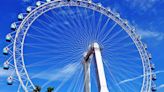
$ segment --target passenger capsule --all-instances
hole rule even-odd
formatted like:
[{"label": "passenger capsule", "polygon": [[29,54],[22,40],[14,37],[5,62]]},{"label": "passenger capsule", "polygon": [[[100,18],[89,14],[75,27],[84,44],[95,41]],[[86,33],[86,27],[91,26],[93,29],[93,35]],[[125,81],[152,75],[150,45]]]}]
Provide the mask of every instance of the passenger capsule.
[{"label": "passenger capsule", "polygon": [[12,23],[11,26],[12,31],[13,30],[16,30],[17,26],[16,23]]},{"label": "passenger capsule", "polygon": [[30,6],[28,6],[26,10],[28,13],[32,11],[32,7]]},{"label": "passenger capsule", "polygon": [[100,3],[98,3],[98,6],[101,7],[103,5]]},{"label": "passenger capsule", "polygon": [[157,78],[156,79],[156,74],[154,72],[152,75],[152,80],[156,80]]},{"label": "passenger capsule", "polygon": [[153,84],[151,88],[151,89],[153,92],[157,91],[157,88],[155,84]]},{"label": "passenger capsule", "polygon": [[51,0],[46,0],[46,2],[51,2]]},{"label": "passenger capsule", "polygon": [[141,36],[139,34],[138,39],[141,40]]},{"label": "passenger capsule", "polygon": [[37,1],[36,4],[37,7],[41,5],[41,1]]},{"label": "passenger capsule", "polygon": [[149,53],[148,55],[149,59],[152,59],[152,55]]},{"label": "passenger capsule", "polygon": [[134,33],[135,29],[135,27],[131,27],[131,33]]},{"label": "passenger capsule", "polygon": [[148,45],[144,44],[144,47],[147,51],[147,46]]},{"label": "passenger capsule", "polygon": [[92,3],[92,0],[88,0],[88,3]]},{"label": "passenger capsule", "polygon": [[124,24],[127,25],[128,25],[128,21],[126,20],[124,20]]},{"label": "passenger capsule", "polygon": [[111,8],[109,7],[106,8],[108,9],[106,10],[111,11]]},{"label": "passenger capsule", "polygon": [[7,34],[6,36],[6,40],[7,42],[11,42],[11,37],[12,39],[11,34]]},{"label": "passenger capsule", "polygon": [[19,20],[23,20],[24,17],[22,13],[21,12],[18,16],[18,18]]},{"label": "passenger capsule", "polygon": [[139,40],[141,40],[141,36],[140,35],[136,35],[136,39]]},{"label": "passenger capsule", "polygon": [[4,62],[3,66],[4,70],[8,70],[9,68],[9,62],[7,61],[5,62]]},{"label": "passenger capsule", "polygon": [[120,18],[120,14],[119,13],[115,13],[116,17],[119,18]]},{"label": "passenger capsule", "polygon": [[13,77],[11,76],[10,75],[7,79],[7,83],[8,85],[12,85],[13,83]]},{"label": "passenger capsule", "polygon": [[150,64],[151,69],[154,70],[155,70],[155,65],[154,64]]},{"label": "passenger capsule", "polygon": [[102,5],[101,3],[96,4],[98,5],[97,8],[99,11]]},{"label": "passenger capsule", "polygon": [[9,49],[10,48],[6,47],[3,49],[3,54],[6,55],[8,55]]}]

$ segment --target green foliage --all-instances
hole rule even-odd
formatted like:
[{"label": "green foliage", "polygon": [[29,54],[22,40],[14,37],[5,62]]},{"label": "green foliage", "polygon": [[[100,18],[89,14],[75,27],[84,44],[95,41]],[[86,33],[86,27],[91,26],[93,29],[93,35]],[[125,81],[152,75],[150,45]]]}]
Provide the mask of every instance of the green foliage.
[{"label": "green foliage", "polygon": [[53,92],[54,91],[54,87],[48,87],[47,90],[47,92]]},{"label": "green foliage", "polygon": [[[35,92],[41,92],[41,87],[37,85],[36,85],[34,90],[32,91]],[[48,87],[46,92],[53,92],[54,91],[54,87]]]},{"label": "green foliage", "polygon": [[32,91],[35,92],[40,92],[41,91],[41,87],[36,85],[34,90]]}]

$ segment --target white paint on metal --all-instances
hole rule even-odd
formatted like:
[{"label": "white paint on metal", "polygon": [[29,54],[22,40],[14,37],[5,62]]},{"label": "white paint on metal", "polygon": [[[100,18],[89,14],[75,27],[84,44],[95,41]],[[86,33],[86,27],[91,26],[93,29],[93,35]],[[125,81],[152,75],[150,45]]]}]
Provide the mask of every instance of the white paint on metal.
[{"label": "white paint on metal", "polygon": [[108,88],[107,87],[106,79],[104,69],[102,58],[100,48],[98,43],[95,43],[93,44],[94,50],[96,61],[97,70],[98,76],[98,80],[100,88],[100,91],[98,92],[109,92]]}]

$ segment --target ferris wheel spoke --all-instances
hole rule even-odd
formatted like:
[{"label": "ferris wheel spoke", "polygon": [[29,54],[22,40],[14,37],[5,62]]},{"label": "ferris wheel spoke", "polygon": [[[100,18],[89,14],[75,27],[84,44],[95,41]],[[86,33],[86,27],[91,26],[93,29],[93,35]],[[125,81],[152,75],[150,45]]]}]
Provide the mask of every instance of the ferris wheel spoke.
[{"label": "ferris wheel spoke", "polygon": [[[133,53],[129,53],[128,55],[128,52],[125,56],[125,54],[121,54],[124,52],[118,52],[114,51],[116,52],[111,51],[113,52],[107,51],[105,51],[111,53],[111,56],[119,56],[121,57],[117,59],[123,58],[127,58],[136,60],[140,60],[140,58],[133,55]],[[125,51],[125,53],[126,53],[126,52]],[[135,53],[134,52],[134,54],[135,54]]]},{"label": "ferris wheel spoke", "polygon": [[[47,35],[47,40],[49,37],[49,40],[55,41],[56,39],[53,39],[55,35],[56,38],[57,38],[61,36],[61,34],[64,34],[64,31],[61,31],[59,30],[64,30],[62,29],[61,28],[60,26],[56,26],[54,30],[55,31],[49,32],[49,31],[54,29],[50,29],[46,32],[50,33]],[[41,28],[38,30],[36,31],[42,30],[40,31],[47,29],[45,28],[46,29]],[[64,35],[67,36],[69,35]],[[71,37],[70,35],[69,37]],[[61,23],[61,25],[62,25],[62,24]],[[64,29],[65,30],[67,29]],[[43,37],[42,36],[42,38],[43,38]]]},{"label": "ferris wheel spoke", "polygon": [[129,59],[121,57],[122,58],[113,58],[112,60],[118,61],[122,61],[127,62],[133,64],[138,61],[139,61],[139,59],[134,61],[135,58],[131,58]]},{"label": "ferris wheel spoke", "polygon": [[[74,82],[73,90],[71,91],[76,92],[78,91],[76,91],[78,87],[76,87],[80,85],[79,82],[81,78],[83,70],[82,72],[82,68],[77,78],[75,84]],[[69,90],[68,92],[70,92]]]},{"label": "ferris wheel spoke", "polygon": [[[116,78],[119,81],[120,79],[117,78],[123,78],[123,76],[122,75],[120,76],[120,73],[122,73],[122,71],[117,73],[117,71],[113,71],[115,73],[114,75],[117,75]],[[127,75],[126,74],[128,71],[127,71],[124,73],[126,75],[124,78],[127,78]],[[120,85],[120,84],[117,84],[117,85],[120,85],[121,88],[123,88],[123,86]],[[112,66],[110,70],[113,70]],[[132,88],[133,89],[132,91],[134,91],[134,89]],[[127,86],[126,88],[128,88]],[[117,73],[117,74],[116,73]],[[123,90],[123,89],[122,89]],[[125,91],[125,90],[124,91]]]},{"label": "ferris wheel spoke", "polygon": [[[93,34],[92,35],[93,25],[91,24],[94,24],[92,19],[90,18],[94,17],[94,13],[92,11],[92,14],[88,14],[90,13],[90,10],[86,10],[88,9],[86,7],[85,10],[84,9],[86,23],[88,27],[89,32],[88,30],[87,34],[88,32],[88,37],[92,37]],[[93,39],[94,38],[92,38],[92,39]]]},{"label": "ferris wheel spoke", "polygon": [[[89,17],[93,15],[88,15],[88,12],[86,8],[82,11],[80,11],[80,10],[77,6],[76,11],[79,12],[84,12],[84,15],[83,16],[79,16],[78,14],[77,18],[78,17],[80,21],[79,20],[79,24],[83,24],[83,25],[82,29],[83,33],[81,33],[81,37],[86,40],[87,40],[88,37],[91,37],[91,33],[90,32],[91,28],[90,21],[87,19],[91,18]],[[87,32],[87,30],[88,30],[88,31]],[[85,33],[85,34],[84,35],[84,33]]]},{"label": "ferris wheel spoke", "polygon": [[[77,17],[78,15],[76,15],[74,19],[72,18],[72,16],[69,17],[67,19],[70,19],[70,18],[74,20],[72,23],[73,23],[73,24],[75,27],[72,28],[76,28],[77,27],[76,25],[80,23],[83,23],[79,21],[77,23],[74,23],[74,22],[76,22],[76,20],[78,20],[79,18]],[[74,33],[72,33],[73,36],[75,34],[77,33],[75,29]],[[77,26],[80,27],[80,30],[82,30],[83,27]],[[69,11],[72,12],[70,8]],[[68,13],[68,16],[70,13]],[[65,12],[64,13],[66,15]],[[77,28],[79,30],[79,28]],[[80,37],[81,35],[79,35]],[[83,38],[84,39],[85,37]],[[71,20],[70,21],[71,22]],[[84,30],[84,29],[83,29]],[[78,34],[77,34],[78,35]]]},{"label": "ferris wheel spoke", "polygon": [[[129,78],[130,79],[131,77],[135,77],[139,75],[139,72],[136,71],[136,70],[127,70],[125,68],[121,68],[121,69],[116,69],[117,68],[111,67],[114,73],[115,72],[115,74],[114,75],[117,75],[117,78],[120,78],[121,79]],[[121,74],[125,74],[123,77]],[[120,82],[121,80],[118,81]],[[122,73],[120,74],[120,73]],[[115,66],[116,67],[116,66]],[[128,73],[128,74],[127,74]]]},{"label": "ferris wheel spoke", "polygon": [[[111,45],[113,46],[117,45],[119,43],[128,39],[130,37],[128,36],[123,36],[125,37],[121,37],[121,39],[117,39],[117,41],[112,40],[110,40],[110,43],[114,42],[113,41],[115,42]],[[106,42],[102,42],[105,44],[107,44],[108,41],[104,41]]]},{"label": "ferris wheel spoke", "polygon": [[27,37],[29,37],[35,41],[35,39],[37,43],[38,41],[41,42],[49,42],[47,41],[52,42],[59,42],[59,40],[55,39],[52,40],[52,38],[43,36],[40,36],[32,34],[27,34]]},{"label": "ferris wheel spoke", "polygon": [[102,41],[102,42],[106,43],[103,41],[107,39],[106,38],[117,25],[117,23],[114,23],[113,25],[107,32],[103,38]]},{"label": "ferris wheel spoke", "polygon": [[[54,44],[47,44],[45,45],[45,44],[25,44],[26,47],[36,48],[36,49],[43,49],[46,50],[45,48],[54,48],[55,46]],[[47,50],[48,50],[48,49]]]},{"label": "ferris wheel spoke", "polygon": [[[76,77],[76,78],[73,78],[73,80],[76,80],[77,81],[76,78],[79,78],[75,76],[77,75],[77,71],[73,73],[73,75],[72,76]],[[51,81],[49,81],[45,83],[44,86],[45,86],[50,83]],[[74,81],[71,81],[71,84],[73,84],[74,83]],[[80,74],[79,75],[81,74],[81,69],[79,69],[80,71],[79,72]],[[59,89],[60,90],[60,88],[57,87],[57,89]],[[68,74],[71,73],[68,71]],[[67,78],[65,78],[66,80]],[[69,87],[71,87],[71,85]],[[64,75],[63,76],[64,77]],[[70,77],[71,78],[71,77]]]},{"label": "ferris wheel spoke", "polygon": [[[50,51],[47,49],[52,48],[60,48],[64,47],[62,48],[67,47],[69,46],[66,44],[62,46],[57,46],[53,44],[33,44],[27,43],[29,44],[25,44],[25,46],[30,47],[37,48],[38,49],[42,49],[43,48],[45,50]],[[70,52],[71,50],[71,52],[75,50],[72,50],[75,48],[68,48]],[[56,51],[57,49],[56,50],[54,49],[53,51]],[[46,47],[48,48],[45,48]],[[77,48],[77,50],[78,50],[78,49]]]},{"label": "ferris wheel spoke", "polygon": [[[134,46],[134,43],[127,43],[126,45],[118,46],[114,45],[116,46],[112,46],[108,47],[110,51],[114,52],[115,51],[120,51],[121,52],[122,51],[126,53],[129,54],[130,53],[134,53],[139,51],[132,49],[129,48],[132,46]],[[110,48],[113,47],[112,49]],[[123,49],[124,50],[122,50],[122,49]]]},{"label": "ferris wheel spoke", "polygon": [[52,28],[51,29],[50,24],[41,19],[38,19],[37,21],[41,26],[45,28],[46,31],[47,29],[49,33],[53,33]]},{"label": "ferris wheel spoke", "polygon": [[49,62],[56,58],[57,57],[50,57],[48,58],[47,58],[38,62],[33,63],[25,66],[28,68],[29,66],[29,68],[32,67],[36,67],[50,65],[48,64],[53,62]]},{"label": "ferris wheel spoke", "polygon": [[[32,29],[41,35],[49,37],[49,33],[47,33],[48,31],[46,29],[38,27],[34,25],[32,25],[31,28]],[[27,34],[29,34],[28,32]]]},{"label": "ferris wheel spoke", "polygon": [[[119,54],[115,54],[115,56],[120,56],[119,58],[114,58],[115,60],[127,60],[128,59],[128,60],[134,61],[134,60],[137,61],[138,60],[139,62],[140,58],[139,57],[136,57],[131,55],[126,55],[126,56],[128,56],[128,58],[125,57],[125,55],[123,55],[121,54],[119,55]],[[112,56],[112,55],[111,56]],[[114,55],[113,55],[114,56]],[[121,57],[122,56],[122,57]]]},{"label": "ferris wheel spoke", "polygon": [[[53,57],[47,58],[45,59],[35,63],[28,65],[27,66],[27,67],[38,66],[50,65],[55,64],[60,64],[58,63],[62,64],[60,63],[66,63],[72,61],[74,58],[72,58],[76,56],[76,58],[80,58],[81,57],[76,55],[74,56],[68,56],[68,58],[58,57],[58,58],[51,56]],[[61,61],[66,61],[64,62],[57,62],[59,63],[55,62],[50,62],[53,61],[58,61],[54,59],[59,59],[57,60],[61,59]],[[78,53],[77,52],[77,54],[78,54]],[[35,57],[36,57],[36,56],[35,55]],[[76,60],[77,59],[75,59],[75,60]],[[39,64],[39,62],[40,62],[40,63]],[[48,63],[47,64],[47,62],[48,62]]]},{"label": "ferris wheel spoke", "polygon": [[96,27],[97,25],[96,30],[97,30],[96,33],[96,39],[98,39],[98,35],[99,33],[102,20],[103,14],[100,14],[99,18],[98,19],[97,23]]},{"label": "ferris wheel spoke", "polygon": [[[130,61],[128,62],[127,60],[126,62],[120,60],[120,61],[118,60],[118,63],[113,63],[111,62],[111,63],[113,66],[123,66],[123,67],[131,67],[131,68],[134,67],[134,66],[131,65],[135,64],[135,66],[136,68],[141,69],[142,67],[139,64],[135,64],[135,63]],[[116,60],[115,62],[117,62]],[[127,63],[126,65],[125,63]],[[119,69],[121,69],[120,67]],[[130,63],[129,63],[130,62]]]},{"label": "ferris wheel spoke", "polygon": [[[115,74],[116,76],[117,74],[118,78],[124,78],[124,79],[129,77],[130,78],[133,74],[133,77],[138,76],[137,74],[139,73],[135,71],[137,70],[135,70],[131,71],[133,70],[129,70],[122,68],[116,68],[117,64],[115,67],[113,64],[108,64],[110,63],[106,62],[105,61],[106,65],[110,66],[108,65],[112,65],[111,68],[111,69]],[[122,73],[126,75],[121,75]],[[118,71],[118,72],[117,73],[117,71]],[[121,74],[120,75],[120,73],[121,73]],[[127,75],[127,73],[128,73],[128,74]],[[121,80],[120,79],[120,81],[121,81]],[[120,82],[119,81],[119,83],[120,83]]]},{"label": "ferris wheel spoke", "polygon": [[[72,9],[68,6],[68,10],[67,11],[61,8],[60,8],[61,11],[63,11],[62,14],[69,21],[69,23],[71,23],[72,28],[76,28],[76,29],[79,29],[82,30],[83,27],[82,26],[81,24],[82,24],[82,22],[80,22],[80,20],[78,21],[79,18],[77,17],[79,15],[80,12],[76,12],[77,14],[74,14],[74,12],[72,11]],[[75,30],[75,32],[77,31]],[[67,11],[68,11],[68,12]]]},{"label": "ferris wheel spoke", "polygon": [[78,72],[80,72],[76,70],[76,72],[75,70],[71,76],[68,77],[70,78],[64,78],[64,79],[60,85],[56,88],[56,92],[58,92],[65,83],[71,78],[72,78],[72,76],[76,74]]},{"label": "ferris wheel spoke", "polygon": [[[41,51],[29,53],[25,53],[24,56],[31,55],[37,55],[50,54],[51,53],[52,54],[56,54],[58,53],[54,51],[56,50],[51,51],[53,50],[49,51],[45,50],[46,51]],[[66,53],[66,51],[62,50],[64,51],[60,51],[60,53]],[[74,52],[70,52],[68,53],[72,53]]]},{"label": "ferris wheel spoke", "polygon": [[[113,65],[109,67],[111,67],[118,70],[123,69],[127,70],[125,69],[127,68],[132,68],[135,67],[131,65],[136,65],[134,66],[138,69],[139,69],[143,68],[140,66],[139,68],[139,64],[134,64],[134,62],[129,63],[127,59],[126,61],[115,61],[115,63],[111,62],[106,62],[107,66],[108,65]],[[125,67],[123,68],[116,68],[114,67],[118,66]],[[134,69],[136,72],[137,70],[134,68]],[[109,64],[109,63],[110,63],[111,64]],[[125,64],[126,63],[128,64]],[[130,71],[130,70],[129,69],[129,71]],[[132,73],[133,73],[133,72],[132,71]],[[131,69],[131,70],[132,70],[132,69]]]},{"label": "ferris wheel spoke", "polygon": [[[83,32],[81,31],[85,31],[84,30],[82,26],[83,23],[79,15],[78,13],[75,17],[74,15],[75,18],[72,18],[75,20],[73,22],[74,26],[79,25],[76,27],[80,27],[79,28],[73,27],[77,29],[73,32],[75,33],[70,34],[73,35],[77,35],[77,37],[79,37],[81,39],[85,39],[85,37],[84,37],[81,35],[79,35]],[[72,11],[73,12],[70,8],[69,6],[69,11],[70,11],[69,15]],[[80,34],[77,33],[77,31],[80,31]],[[81,12],[79,11],[75,10],[78,12]],[[71,15],[71,17],[72,17],[72,16]],[[71,20],[70,19],[70,21],[71,21]]]},{"label": "ferris wheel spoke", "polygon": [[[56,15],[58,20],[65,21],[65,23],[72,23],[73,25],[64,25],[67,26],[68,28],[76,28],[77,26],[75,26],[74,22],[72,22],[70,20],[73,19],[71,16],[68,14],[68,16],[66,16],[67,14],[65,14],[65,10],[63,10],[62,8],[59,9],[62,11],[62,16],[64,16],[64,19],[62,17],[57,14],[57,12],[54,11],[54,10],[51,11],[53,15],[53,17],[56,17]],[[63,26],[60,27],[65,28]],[[66,19],[64,20],[64,19]],[[69,17],[68,17],[69,16]],[[69,22],[68,22],[69,21]]]},{"label": "ferris wheel spoke", "polygon": [[[39,28],[39,27],[33,25],[33,26],[30,27],[33,29],[34,29],[34,31],[38,32],[36,36],[36,34],[27,33],[27,37],[28,36],[35,38],[35,36],[38,40],[42,41],[43,40],[47,40],[45,39],[49,40],[53,40],[52,41],[56,39],[52,39],[52,38],[48,32],[47,34],[48,31],[47,30],[43,28]],[[41,36],[39,36],[40,33]],[[46,31],[45,32],[45,30],[46,30]],[[39,38],[40,38],[40,39],[39,40]],[[42,39],[41,40],[41,38],[42,38]]]},{"label": "ferris wheel spoke", "polygon": [[113,39],[123,32],[123,29],[121,29],[119,30],[113,34],[113,35],[109,37],[109,39]]},{"label": "ferris wheel spoke", "polygon": [[[43,37],[39,37],[34,35],[28,35],[28,37],[32,38],[34,41],[34,39],[38,41],[35,42],[41,41],[40,42],[44,43],[43,42],[49,42],[53,44],[50,38],[50,41],[48,41],[45,39],[40,39]],[[68,39],[62,39],[60,40],[56,39],[56,42],[54,39],[53,42],[60,43],[62,43],[60,42]],[[26,46],[32,46],[35,47],[33,46],[37,47],[34,45],[29,45],[29,44]],[[53,45],[46,45],[48,46],[52,46]],[[45,44],[42,44],[43,47]],[[55,45],[53,46],[55,47],[57,46]],[[49,40],[48,37],[47,39]],[[48,43],[48,44],[49,44],[50,43]],[[26,45],[26,44],[25,43],[25,45]],[[66,45],[66,44],[65,43],[65,45]]]},{"label": "ferris wheel spoke", "polygon": [[[88,23],[84,17],[88,16],[86,14],[87,11],[86,11],[86,8],[84,10],[85,13],[84,16],[79,16],[79,15],[77,15],[78,20],[79,19],[79,22],[77,23],[82,24],[82,31],[80,33],[82,34],[80,35],[84,40],[87,40],[87,37],[89,37],[89,35],[88,32],[86,32],[89,29],[87,28]],[[80,12],[79,8],[76,8],[77,12]],[[83,32],[83,33],[82,33]],[[84,33],[85,33],[85,34]],[[82,35],[83,34],[83,35]]]},{"label": "ferris wheel spoke", "polygon": [[[121,51],[126,53],[135,53],[135,52],[139,52],[136,49],[132,49],[132,46],[135,46],[135,44],[134,43],[125,43],[125,44],[124,43],[122,44],[121,42],[120,44],[112,43],[116,45],[104,45],[104,47],[107,50],[111,51],[112,52],[118,51],[121,52]],[[121,44],[121,45],[120,45]]]},{"label": "ferris wheel spoke", "polygon": [[95,76],[97,76],[96,72],[96,68],[95,61],[94,63],[92,59],[91,62],[91,68],[92,66],[91,70],[92,74],[91,72],[91,84],[92,82],[93,81],[95,85],[94,84],[95,88],[99,89],[97,88],[99,88],[98,83],[97,77]]},{"label": "ferris wheel spoke", "polygon": [[39,46],[47,47],[50,46],[50,47],[55,45],[52,43],[44,44],[32,43],[25,43],[25,46],[33,47],[34,46],[38,47]]},{"label": "ferris wheel spoke", "polygon": [[[76,92],[84,92],[84,85],[83,81],[84,83],[84,78],[81,78],[79,85],[79,87]],[[81,76],[83,77],[84,76],[82,72]],[[83,70],[82,69],[82,71],[83,71]]]},{"label": "ferris wheel spoke", "polygon": [[117,86],[119,91],[122,92],[123,92],[122,88],[118,85],[118,81],[116,80],[109,67],[110,66],[105,65],[107,64],[105,62],[104,64],[108,72],[111,77],[111,82],[112,80],[115,84],[116,83]]},{"label": "ferris wheel spoke", "polygon": [[[130,67],[132,67],[130,68],[135,67],[131,65],[134,65],[134,63],[136,68],[141,69],[141,65],[139,68],[139,64],[137,64],[133,62],[126,60],[128,61],[116,60],[115,63],[111,62],[112,65],[115,66]],[[128,64],[123,64],[126,63]],[[120,67],[119,69],[121,69]],[[118,63],[117,64],[117,62],[118,62]],[[130,62],[130,63],[129,64],[129,62]]]},{"label": "ferris wheel spoke", "polygon": [[[111,19],[109,18],[108,18],[103,26],[100,30],[99,34],[101,34],[99,36],[102,34],[106,28],[108,24]],[[100,38],[101,37],[99,37],[99,38]]]},{"label": "ferris wheel spoke", "polygon": [[[61,32],[63,28],[65,31],[69,28],[70,29],[76,28],[65,23],[59,24],[59,23],[54,20],[56,19],[54,19],[48,15],[46,14],[44,15],[48,18],[49,18],[50,21],[51,19],[50,23],[54,22],[58,24],[59,25],[54,28],[58,30],[57,31]],[[65,20],[70,20],[70,21],[66,23],[72,23],[70,19],[68,18],[72,18],[70,17],[67,18],[66,16]],[[64,10],[63,11],[64,13]],[[63,15],[64,15],[64,14],[63,13]],[[53,14],[53,16],[54,16],[54,15]],[[74,22],[73,21],[73,23],[74,23]],[[53,28],[53,27],[52,26],[52,28]]]},{"label": "ferris wheel spoke", "polygon": [[95,11],[91,12],[92,13],[91,14],[87,14],[90,13],[89,10],[88,12],[86,7],[85,9],[85,13],[87,20],[86,18],[87,22],[88,28],[89,31],[87,32],[89,37],[91,37],[93,40],[93,37],[96,37],[93,32],[94,32],[95,28],[92,28],[96,26],[95,19]]},{"label": "ferris wheel spoke", "polygon": [[[78,23],[80,24],[78,25],[82,25],[83,32],[84,31],[88,30],[87,29],[87,25],[84,21],[85,18],[82,18],[87,16],[83,15],[85,16],[81,16],[77,15],[78,20],[79,19]],[[79,12],[80,12],[80,10],[77,6],[76,11]],[[86,10],[86,8],[85,8],[83,12],[87,11]]]}]

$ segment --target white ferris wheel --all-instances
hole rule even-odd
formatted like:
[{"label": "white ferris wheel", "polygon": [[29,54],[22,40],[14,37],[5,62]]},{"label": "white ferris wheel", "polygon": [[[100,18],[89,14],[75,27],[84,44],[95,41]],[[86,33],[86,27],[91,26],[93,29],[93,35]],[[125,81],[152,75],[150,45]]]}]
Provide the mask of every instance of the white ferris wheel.
[{"label": "white ferris wheel", "polygon": [[11,24],[11,29],[14,31],[6,35],[6,41],[11,43],[3,49],[3,54],[7,55],[8,59],[4,63],[4,70],[12,70],[11,76],[8,77],[7,82],[8,85],[15,85],[19,84],[17,92],[31,92],[36,89],[36,85],[40,85],[43,89],[49,86],[55,86],[55,92],[149,92],[156,91],[156,86],[154,82],[156,80],[156,76],[153,70],[155,69],[154,65],[151,61],[152,56],[147,50],[147,45],[141,41],[141,37],[135,33],[135,28],[130,25],[127,20],[121,18],[119,14],[112,11],[109,7],[107,8],[103,7],[100,3],[97,4],[89,0],[48,0],[44,1],[37,1],[35,6],[31,6],[27,7],[26,13],[20,13],[18,16],[18,21]]}]

